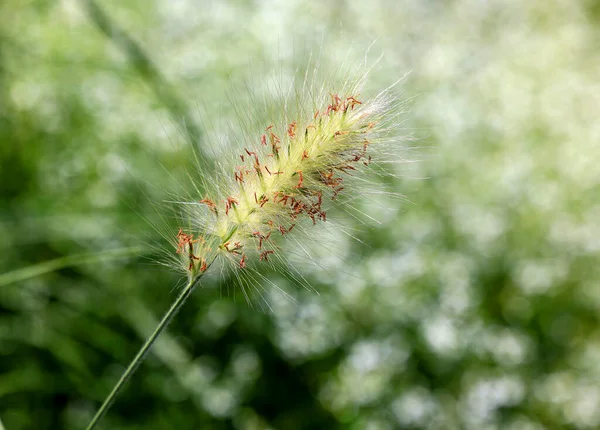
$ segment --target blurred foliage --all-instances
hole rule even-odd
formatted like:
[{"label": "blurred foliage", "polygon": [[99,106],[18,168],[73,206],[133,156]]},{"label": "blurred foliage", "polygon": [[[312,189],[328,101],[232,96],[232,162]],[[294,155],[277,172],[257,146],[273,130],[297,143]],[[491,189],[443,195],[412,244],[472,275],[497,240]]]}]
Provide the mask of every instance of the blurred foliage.
[{"label": "blurred foliage", "polygon": [[383,53],[370,84],[376,90],[413,70],[402,86],[407,97],[417,96],[403,126],[420,138],[414,164],[397,166],[400,177],[394,185],[412,204],[383,200],[393,213],[367,231],[360,225],[359,242],[341,239],[344,264],[332,263],[331,271],[307,270],[304,274],[320,295],[298,289],[295,304],[272,294],[273,313],[251,309],[232,292],[234,280],[213,278],[197,291],[115,403],[101,427],[108,429],[232,428],[247,429],[587,429],[600,428],[600,168],[600,10],[596,1],[365,0],[361,1],[173,1],[5,0],[0,6],[0,281],[0,418],[7,429],[82,429],[172,300],[179,278],[153,262],[157,254],[146,246],[126,257],[112,254],[156,240],[150,225],[173,180],[167,173],[190,165],[189,138],[195,138],[204,155],[210,155],[209,123],[237,119],[227,100],[229,86],[253,79],[263,83],[289,69],[305,50],[319,52],[325,65],[332,53],[376,43],[373,50]]}]

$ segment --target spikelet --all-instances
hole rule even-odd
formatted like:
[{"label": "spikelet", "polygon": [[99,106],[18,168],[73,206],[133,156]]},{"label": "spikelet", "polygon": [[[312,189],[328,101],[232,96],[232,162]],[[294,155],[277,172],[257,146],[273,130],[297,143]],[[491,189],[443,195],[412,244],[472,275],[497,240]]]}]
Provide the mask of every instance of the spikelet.
[{"label": "spikelet", "polygon": [[308,103],[281,115],[288,120],[278,124],[265,124],[262,132],[257,134],[243,147],[229,173],[230,180],[213,195],[202,195],[194,202],[186,202],[188,229],[179,229],[174,243],[179,260],[179,266],[192,278],[204,273],[215,260],[221,259],[238,271],[249,270],[249,264],[265,264],[278,257],[279,247],[278,242],[299,231],[306,232],[308,226],[327,221],[327,207],[346,192],[348,176],[358,175],[374,161],[372,153],[373,146],[384,144],[388,135],[395,103],[386,90],[370,100],[359,95],[360,82],[338,93],[322,91]]}]

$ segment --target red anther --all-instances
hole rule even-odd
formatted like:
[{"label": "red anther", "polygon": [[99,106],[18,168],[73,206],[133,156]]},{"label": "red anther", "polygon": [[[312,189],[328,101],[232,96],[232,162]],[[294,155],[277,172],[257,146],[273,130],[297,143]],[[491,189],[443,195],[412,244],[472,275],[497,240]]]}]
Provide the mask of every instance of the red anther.
[{"label": "red anther", "polygon": [[339,130],[334,133],[334,138],[341,135],[345,135],[349,133],[348,131],[341,131]]},{"label": "red anther", "polygon": [[336,198],[339,193],[340,192],[345,188],[343,187],[333,188],[334,193],[332,197],[332,200]]},{"label": "red anther", "polygon": [[307,158],[308,158],[308,154],[307,150],[304,150],[302,155],[301,160],[302,161]]},{"label": "red anther", "polygon": [[273,254],[274,254],[274,251],[270,250],[265,250],[267,251],[262,251],[260,254],[260,261],[264,261],[263,260],[268,262],[268,255]]},{"label": "red anther", "polygon": [[252,151],[250,151],[246,148],[244,148],[245,152],[249,155],[247,156],[253,156],[255,161],[255,168],[259,168],[260,166],[260,164],[258,156],[256,152]]},{"label": "red anther", "polygon": [[263,241],[268,239],[270,236],[271,232],[266,236],[262,235],[259,231],[256,231],[252,233],[253,236],[258,238],[259,240],[258,250],[261,250],[263,245]]},{"label": "red anther", "polygon": [[266,222],[267,226],[268,224],[271,228],[274,227],[274,222],[271,220],[267,220]]},{"label": "red anther", "polygon": [[288,127],[287,132],[290,138],[294,138],[297,125],[297,122],[293,121],[295,122],[289,124]]},{"label": "red anther", "polygon": [[243,247],[243,245],[239,242],[235,242],[232,248],[229,248],[230,244],[230,241],[228,241],[222,244],[222,245],[225,250],[233,254],[239,255],[240,253],[237,251]]},{"label": "red anther", "polygon": [[267,144],[266,140],[266,136],[264,133],[261,137],[261,144],[266,146]]},{"label": "red anther", "polygon": [[241,169],[240,171],[236,171],[234,174],[235,176],[235,180],[240,183],[244,183],[243,172]]},{"label": "red anther", "polygon": [[233,248],[229,249],[230,248],[226,248],[229,252],[236,255],[240,255],[240,253],[238,250],[243,248],[243,245],[239,242],[235,242],[233,246]]},{"label": "red anther", "polygon": [[256,192],[254,192],[254,198],[256,203],[258,204],[259,202],[258,201]]},{"label": "red anther", "polygon": [[194,266],[194,264],[193,260],[199,260],[199,258],[193,255],[190,255],[190,264],[189,262],[188,270],[192,271]]},{"label": "red anther", "polygon": [[362,163],[366,166],[367,166],[371,163],[372,157],[370,156],[369,155],[367,161],[365,161]]},{"label": "red anther", "polygon": [[199,201],[199,203],[201,203],[206,204],[209,208],[209,209],[215,213],[217,213],[217,208],[215,203],[211,200],[205,198],[205,199]]},{"label": "red anther", "polygon": [[270,200],[263,195],[258,203],[261,208]]},{"label": "red anther", "polygon": [[275,126],[271,125],[269,126],[264,130],[268,132],[269,131]]},{"label": "red anther", "polygon": [[357,105],[363,104],[353,96],[351,96],[346,98],[346,101],[350,102],[348,103],[351,109],[352,110],[353,110],[356,104]]},{"label": "red anther", "polygon": [[240,268],[246,268],[246,256],[247,255],[243,254],[242,255],[239,265],[240,263]]},{"label": "red anther", "polygon": [[317,110],[314,115],[314,119],[316,120],[319,115],[320,111],[319,113],[319,110]]},{"label": "red anther", "polygon": [[289,228],[286,229],[286,228],[281,225],[279,227],[279,231],[280,231],[282,235],[284,235],[288,233],[294,228],[295,224],[291,224]]},{"label": "red anther", "polygon": [[267,165],[263,166],[265,167],[265,169],[269,175],[273,175],[272,174],[270,170]]},{"label": "red anther", "polygon": [[178,233],[176,237],[177,237],[178,241],[177,249],[176,253],[180,254],[181,253],[185,251],[185,245],[188,245],[191,252],[193,243],[195,243],[201,240],[201,238],[199,238],[195,240],[193,240],[193,235],[189,235],[183,232],[182,228],[180,228]]},{"label": "red anther", "polygon": [[300,171],[295,172],[298,173],[299,177],[299,181],[295,188],[301,188],[303,183],[303,175],[302,171],[298,170]]},{"label": "red anther", "polygon": [[332,171],[327,172],[329,173],[320,173],[320,174],[322,178],[326,183],[331,180],[334,174],[334,172]]},{"label": "red anther", "polygon": [[340,108],[341,98],[336,94],[331,94],[330,92],[330,95],[332,99],[332,104],[330,105],[331,109],[331,110],[336,111]]},{"label": "red anther", "polygon": [[321,173],[321,181],[326,185],[332,188],[332,189],[339,185],[343,180],[343,178],[339,177],[333,177],[334,173],[335,172],[331,171],[329,173],[325,174]]},{"label": "red anther", "polygon": [[[277,154],[280,148],[280,147],[276,145],[281,142],[278,136],[271,131],[269,137],[271,145],[275,154]],[[268,130],[274,126],[271,126],[266,129]]]},{"label": "red anther", "polygon": [[227,199],[225,203],[225,212],[227,216],[229,211],[235,204],[238,204],[238,201],[232,197],[227,197]]},{"label": "red anther", "polygon": [[178,241],[176,253],[179,254],[183,252],[184,252],[185,245],[189,243],[187,234],[183,233],[183,231],[180,227],[177,237]]},{"label": "red anther", "polygon": [[243,154],[240,154],[241,161],[244,162],[245,162],[245,158]]},{"label": "red anther", "polygon": [[193,244],[202,240],[203,240],[202,236],[195,240],[193,239],[193,235],[189,235],[183,232],[184,231],[180,228],[177,235],[178,241],[177,249],[176,253],[179,254],[184,253],[186,244],[188,247],[188,251],[189,263],[188,270],[192,271],[194,264],[194,260],[201,260],[193,252]]},{"label": "red anther", "polygon": [[203,258],[201,261],[200,271],[203,272],[205,272],[207,269],[207,264],[205,260]]},{"label": "red anther", "polygon": [[326,212],[324,211],[319,211],[319,216],[321,220],[325,222],[326,220]]},{"label": "red anther", "polygon": [[189,258],[189,263],[188,270],[192,270],[194,266],[194,260],[200,260],[200,258],[196,256],[192,253],[192,249],[190,245]]},{"label": "red anther", "polygon": [[339,170],[345,173],[347,173],[347,170],[356,170],[356,168],[354,166],[350,165],[346,164],[348,165],[344,165],[336,167]]}]

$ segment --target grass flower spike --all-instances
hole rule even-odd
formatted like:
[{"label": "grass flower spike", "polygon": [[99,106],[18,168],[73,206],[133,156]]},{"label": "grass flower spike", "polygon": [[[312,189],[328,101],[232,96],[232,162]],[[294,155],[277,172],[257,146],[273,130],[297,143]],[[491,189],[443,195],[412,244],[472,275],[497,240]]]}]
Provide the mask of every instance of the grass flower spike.
[{"label": "grass flower spike", "polygon": [[[385,154],[385,144],[394,131],[397,104],[387,90],[372,98],[361,96],[362,78],[352,85],[344,84],[339,92],[322,88],[318,90],[307,84],[306,76],[301,88],[286,95],[280,114],[283,119],[277,123],[267,124],[257,134],[249,134],[229,166],[224,166],[222,172],[210,181],[203,177],[203,190],[211,190],[208,195],[198,195],[196,199],[179,202],[184,210],[183,227],[170,237],[174,250],[170,257],[178,269],[186,273],[188,281],[155,330],[144,344],[103,404],[87,428],[92,430],[106,412],[125,383],[141,362],[155,341],[188,298],[202,276],[218,261],[229,265],[235,272],[246,300],[251,302],[245,287],[256,281],[256,276],[266,279],[260,272],[260,265],[281,264],[289,267],[280,242],[288,236],[307,231],[314,224],[327,221],[328,204],[346,195],[352,199],[364,191],[348,186],[351,179],[372,164],[378,166],[378,154]],[[290,275],[301,281],[301,276]]]},{"label": "grass flower spike", "polygon": [[232,264],[235,270],[249,269],[249,264],[269,262],[271,258],[285,259],[277,242],[294,230],[305,230],[304,226],[327,220],[327,202],[347,192],[347,177],[355,175],[374,161],[371,154],[373,145],[377,145],[386,133],[389,121],[386,117],[390,110],[391,102],[385,92],[372,99],[363,99],[356,90],[343,93],[325,93],[312,103],[314,110],[298,107],[298,116],[280,124],[265,124],[265,129],[240,150],[225,186],[193,203],[183,201],[190,230],[179,229],[174,242],[179,266],[192,279],[205,272],[217,257]]}]

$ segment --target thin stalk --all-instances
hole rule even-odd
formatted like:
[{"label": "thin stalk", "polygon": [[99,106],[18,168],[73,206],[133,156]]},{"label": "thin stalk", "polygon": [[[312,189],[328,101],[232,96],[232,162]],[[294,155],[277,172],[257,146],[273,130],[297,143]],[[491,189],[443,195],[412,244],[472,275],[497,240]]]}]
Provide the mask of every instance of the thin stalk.
[{"label": "thin stalk", "polygon": [[118,381],[111,392],[106,398],[101,406],[87,427],[87,430],[93,430],[100,420],[106,413],[114,401],[119,392],[141,363],[161,333],[166,329],[173,318],[178,312],[191,294],[201,277],[203,273],[199,273],[194,277],[190,279],[166,313],[154,331],[145,342]]},{"label": "thin stalk", "polygon": [[127,248],[123,248],[97,252],[71,255],[31,265],[5,273],[0,274],[0,287],[32,278],[61,269],[78,265],[90,263],[106,259],[116,258],[131,255],[138,255],[147,251],[142,247],[131,247]]},{"label": "thin stalk", "polygon": [[[168,109],[174,121],[181,127],[181,131],[186,134],[192,144],[198,143],[201,136],[200,128],[195,122],[190,114],[185,101],[165,78],[160,71],[158,67],[139,43],[113,20],[95,0],[81,0],[91,20],[105,36],[119,48],[127,57],[134,68],[148,83],[158,98]],[[203,158],[199,161],[206,162]],[[202,166],[207,167],[208,163]]]}]

